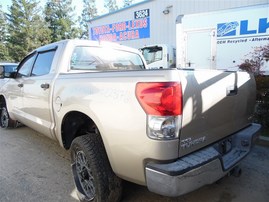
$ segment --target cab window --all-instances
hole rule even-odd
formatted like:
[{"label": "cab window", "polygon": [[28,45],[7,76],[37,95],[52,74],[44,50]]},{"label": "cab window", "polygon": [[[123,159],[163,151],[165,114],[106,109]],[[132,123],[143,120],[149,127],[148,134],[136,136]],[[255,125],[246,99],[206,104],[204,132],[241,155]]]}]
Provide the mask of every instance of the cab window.
[{"label": "cab window", "polygon": [[19,70],[17,74],[17,78],[23,77],[27,77],[29,76],[32,69],[32,66],[36,57],[36,54],[33,54],[29,56],[25,59],[24,58],[24,62],[23,60],[22,63],[19,68]]},{"label": "cab window", "polygon": [[51,51],[42,52],[38,53],[36,61],[35,61],[31,76],[40,76],[44,75],[49,74],[54,56],[55,52],[55,50],[49,50]]},{"label": "cab window", "polygon": [[101,71],[132,70],[136,70],[145,69],[144,63],[139,55],[135,53],[121,50],[114,49],[109,47],[95,47],[79,46],[74,49],[71,59],[70,64],[71,70],[88,70]]}]

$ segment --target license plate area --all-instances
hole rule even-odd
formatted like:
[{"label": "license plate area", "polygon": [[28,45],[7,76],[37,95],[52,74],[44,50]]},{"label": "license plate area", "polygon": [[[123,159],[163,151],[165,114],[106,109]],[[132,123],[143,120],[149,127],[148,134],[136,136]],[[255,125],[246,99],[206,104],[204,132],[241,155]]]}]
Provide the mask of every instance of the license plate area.
[{"label": "license plate area", "polygon": [[228,153],[232,150],[232,138],[230,137],[228,138],[226,138],[218,142],[214,147],[222,156]]}]

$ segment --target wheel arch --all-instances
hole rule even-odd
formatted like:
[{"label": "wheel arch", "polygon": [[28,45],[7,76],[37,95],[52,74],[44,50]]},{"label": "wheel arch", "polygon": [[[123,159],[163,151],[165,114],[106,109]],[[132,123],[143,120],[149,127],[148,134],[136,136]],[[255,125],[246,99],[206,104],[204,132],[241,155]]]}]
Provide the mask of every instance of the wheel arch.
[{"label": "wheel arch", "polygon": [[2,95],[0,95],[0,108],[3,108],[1,107],[6,106],[6,101],[4,96]]},{"label": "wheel arch", "polygon": [[61,135],[63,147],[67,150],[70,148],[72,142],[76,137],[84,135],[91,129],[91,127],[95,126],[98,128],[97,124],[87,115],[81,112],[77,111],[71,111],[64,115],[61,125]]},{"label": "wheel arch", "polygon": [[8,107],[6,101],[5,97],[2,95],[0,95],[0,126],[3,128],[15,128],[19,126],[20,125],[18,121],[16,120],[10,115]]}]

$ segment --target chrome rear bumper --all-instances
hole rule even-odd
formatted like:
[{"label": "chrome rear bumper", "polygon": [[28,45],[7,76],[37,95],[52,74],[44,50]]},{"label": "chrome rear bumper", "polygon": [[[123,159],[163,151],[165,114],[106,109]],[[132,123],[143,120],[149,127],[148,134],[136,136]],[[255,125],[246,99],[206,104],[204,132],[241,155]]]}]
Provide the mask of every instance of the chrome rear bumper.
[{"label": "chrome rear bumper", "polygon": [[224,140],[193,153],[185,156],[172,163],[165,164],[150,162],[146,165],[146,180],[148,189],[153,192],[159,194],[172,197],[179,196],[199,188],[207,184],[211,184],[224,176],[242,160],[250,151],[258,135],[261,126],[258,124],[251,124],[250,126],[238,132],[227,138],[231,143],[231,147],[228,152],[224,154],[219,150],[219,146]]}]

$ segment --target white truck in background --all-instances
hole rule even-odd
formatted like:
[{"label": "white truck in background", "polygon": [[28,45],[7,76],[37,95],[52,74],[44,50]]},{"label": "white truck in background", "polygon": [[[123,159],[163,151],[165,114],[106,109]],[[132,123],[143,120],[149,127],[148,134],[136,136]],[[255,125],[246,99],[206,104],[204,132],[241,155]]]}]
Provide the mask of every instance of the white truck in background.
[{"label": "white truck in background", "polygon": [[147,68],[150,69],[176,68],[176,49],[174,46],[166,44],[152,44],[139,49],[144,57],[147,63]]},{"label": "white truck in background", "polygon": [[[176,52],[176,67],[180,68],[219,69],[238,70],[238,66],[248,59],[248,60],[252,59],[254,50],[257,52],[265,46],[269,44],[269,4],[263,4],[265,5],[251,6],[217,11],[204,13],[181,15],[178,16],[176,20],[176,51],[172,45],[164,44],[155,44],[154,47],[160,47],[153,49],[151,45],[141,48],[143,54],[147,61],[148,53],[149,51],[153,56],[155,51],[159,51],[158,54],[163,56],[162,58],[158,57],[153,57],[155,61],[151,60],[149,64],[149,68],[168,68],[172,67],[169,62]],[[264,60],[261,70],[265,71],[269,71],[269,65],[268,60]]]}]

